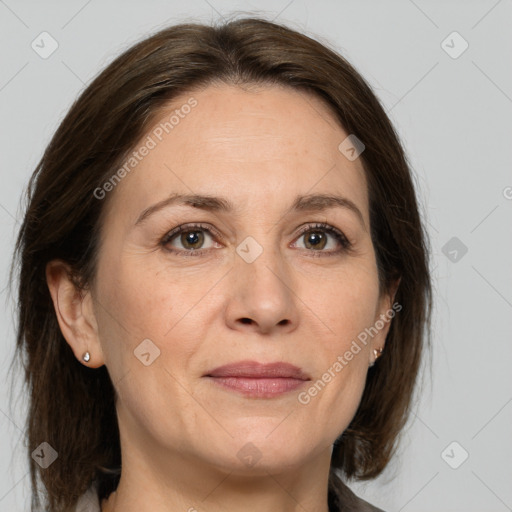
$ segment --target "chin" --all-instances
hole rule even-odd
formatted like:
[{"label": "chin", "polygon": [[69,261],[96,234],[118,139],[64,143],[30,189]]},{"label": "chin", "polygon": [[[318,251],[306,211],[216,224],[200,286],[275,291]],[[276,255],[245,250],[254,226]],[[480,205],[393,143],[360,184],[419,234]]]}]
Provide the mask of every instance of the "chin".
[{"label": "chin", "polygon": [[[214,464],[227,471],[242,475],[267,475],[271,473],[278,473],[296,466],[301,467],[308,458],[313,456],[314,452],[321,452],[322,448],[318,446],[322,441],[317,439],[318,445],[311,439],[306,439],[304,435],[295,435],[281,426],[276,428],[274,422],[271,429],[266,428],[271,422],[266,422],[258,428],[243,434],[239,431],[229,439],[225,436],[215,445],[210,441],[210,446],[214,453],[210,452]],[[325,442],[326,446],[331,444]]]}]

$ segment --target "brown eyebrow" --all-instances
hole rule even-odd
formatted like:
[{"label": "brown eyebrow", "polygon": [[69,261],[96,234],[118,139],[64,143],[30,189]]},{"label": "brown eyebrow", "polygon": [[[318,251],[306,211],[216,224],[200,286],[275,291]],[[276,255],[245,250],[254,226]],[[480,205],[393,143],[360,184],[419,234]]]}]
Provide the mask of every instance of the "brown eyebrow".
[{"label": "brown eyebrow", "polygon": [[[134,225],[140,224],[153,214],[165,208],[175,204],[186,205],[196,208],[208,211],[217,211],[231,213],[235,211],[234,205],[228,200],[224,198],[214,196],[191,194],[172,194],[171,196],[145,209],[139,216]],[[286,211],[285,215],[293,211],[310,212],[318,212],[337,207],[347,209],[355,213],[363,226],[366,229],[363,215],[356,205],[350,200],[341,196],[329,194],[310,194],[296,197],[291,207]]]}]

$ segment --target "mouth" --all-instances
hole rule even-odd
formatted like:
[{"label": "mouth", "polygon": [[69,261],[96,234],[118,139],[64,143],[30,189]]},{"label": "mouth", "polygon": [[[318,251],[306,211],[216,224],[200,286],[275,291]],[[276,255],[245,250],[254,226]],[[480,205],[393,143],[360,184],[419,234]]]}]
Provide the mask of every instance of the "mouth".
[{"label": "mouth", "polygon": [[272,398],[296,390],[312,379],[299,368],[289,363],[279,362],[264,364],[246,360],[218,367],[203,376],[226,390],[238,393],[246,397],[259,398]]}]

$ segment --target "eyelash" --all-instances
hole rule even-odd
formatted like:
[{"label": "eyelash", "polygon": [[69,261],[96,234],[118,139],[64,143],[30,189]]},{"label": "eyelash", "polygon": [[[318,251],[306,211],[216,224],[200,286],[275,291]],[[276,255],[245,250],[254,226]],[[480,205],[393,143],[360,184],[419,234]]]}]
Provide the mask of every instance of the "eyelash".
[{"label": "eyelash", "polygon": [[[160,245],[164,247],[166,251],[186,257],[193,256],[191,257],[200,256],[212,249],[183,250],[169,249],[166,245],[178,235],[184,232],[205,231],[212,236],[222,239],[219,233],[210,227],[202,224],[186,224],[177,227],[166,234],[160,241]],[[318,251],[305,249],[306,251],[311,252],[313,257],[332,256],[351,250],[352,245],[343,233],[329,224],[323,223],[317,223],[310,225],[304,226],[297,237],[298,239],[308,233],[322,230],[332,236],[338,241],[342,248],[335,251]]]}]

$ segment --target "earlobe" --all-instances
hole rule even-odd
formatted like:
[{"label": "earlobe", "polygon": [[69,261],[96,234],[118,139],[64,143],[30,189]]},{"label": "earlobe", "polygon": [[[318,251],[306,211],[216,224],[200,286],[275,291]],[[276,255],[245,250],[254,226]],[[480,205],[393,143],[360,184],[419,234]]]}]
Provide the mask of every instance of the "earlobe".
[{"label": "earlobe", "polygon": [[48,263],[46,267],[46,277],[48,286],[61,332],[78,360],[90,367],[96,368],[104,364],[101,346],[99,342],[97,325],[93,310],[90,303],[92,299],[89,292],[83,294],[75,284],[68,264],[59,260],[55,260]]},{"label": "earlobe", "polygon": [[390,293],[389,291],[390,299],[390,307],[394,304],[395,300],[395,297],[399,287],[401,281],[401,277],[400,275],[393,283],[390,288]]},{"label": "earlobe", "polygon": [[[389,287],[387,292],[384,295],[381,300],[380,307],[380,315],[384,314],[389,317],[390,312],[393,312],[393,316],[390,318],[394,317],[395,307],[394,308],[396,294],[398,290],[399,285],[401,281],[401,277],[397,277]],[[389,324],[386,329],[386,335],[389,328]]]},{"label": "earlobe", "polygon": [[393,283],[386,294],[384,294],[381,298],[379,310],[379,315],[374,327],[378,329],[378,333],[373,340],[369,363],[370,367],[374,366],[378,358],[382,356],[384,349],[391,322],[395,315],[400,309],[395,310],[395,304],[394,300],[402,277],[398,277]]}]

